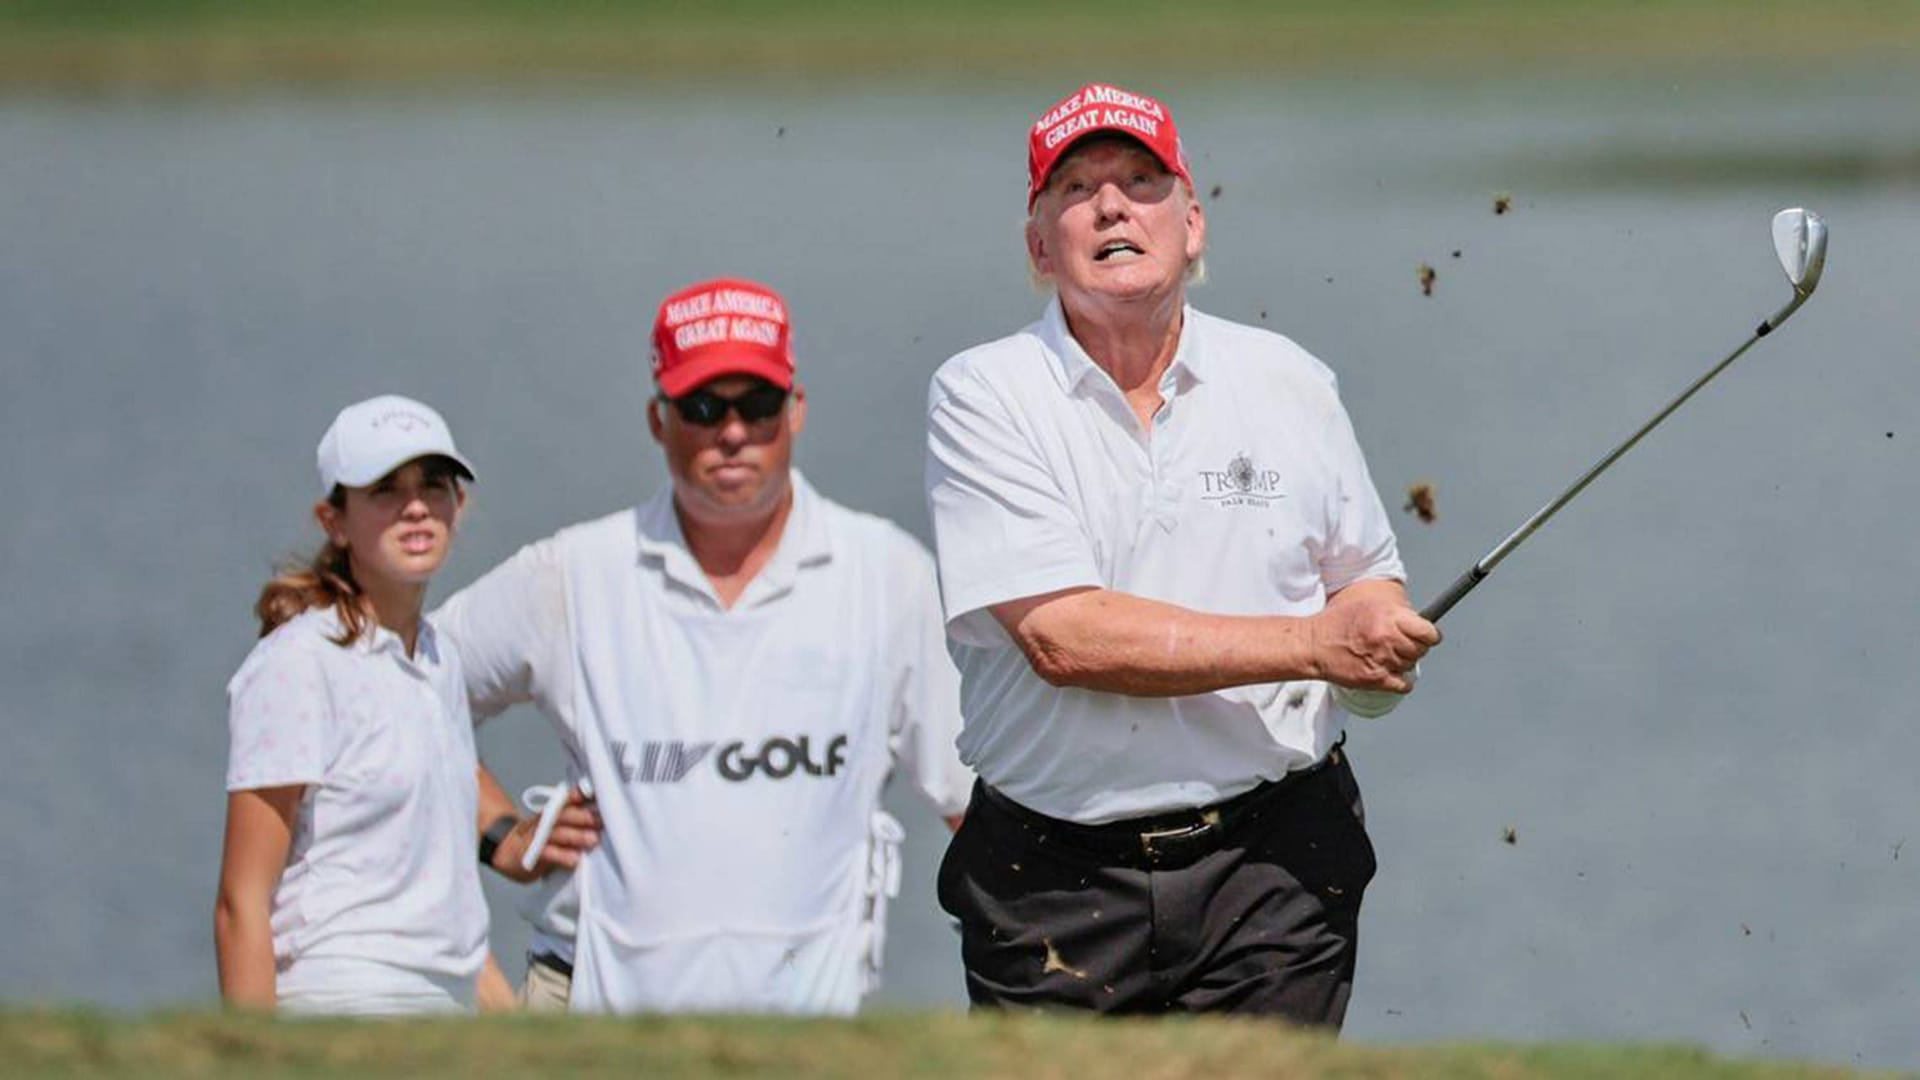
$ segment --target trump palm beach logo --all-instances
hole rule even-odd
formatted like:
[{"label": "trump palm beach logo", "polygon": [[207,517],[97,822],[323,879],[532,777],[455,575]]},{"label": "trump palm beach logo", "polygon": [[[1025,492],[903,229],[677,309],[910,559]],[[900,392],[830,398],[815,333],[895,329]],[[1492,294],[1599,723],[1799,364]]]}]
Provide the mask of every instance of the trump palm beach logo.
[{"label": "trump palm beach logo", "polygon": [[1224,470],[1201,470],[1202,500],[1228,507],[1245,506],[1264,508],[1285,495],[1280,486],[1280,474],[1275,470],[1258,468],[1244,451],[1233,458]]}]

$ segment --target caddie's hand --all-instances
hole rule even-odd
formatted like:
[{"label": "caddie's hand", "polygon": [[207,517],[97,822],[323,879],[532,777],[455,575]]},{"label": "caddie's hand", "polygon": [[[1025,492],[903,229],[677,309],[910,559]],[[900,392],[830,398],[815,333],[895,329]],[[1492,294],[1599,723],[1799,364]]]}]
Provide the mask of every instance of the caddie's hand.
[{"label": "caddie's hand", "polygon": [[505,877],[523,883],[537,880],[556,869],[572,869],[578,866],[583,856],[598,845],[603,825],[595,801],[582,793],[577,786],[568,791],[567,805],[561,810],[532,870],[523,868],[524,858],[538,827],[538,817],[526,817],[519,821],[495,849],[491,866]]},{"label": "caddie's hand", "polygon": [[1439,629],[1419,615],[1407,600],[1403,589],[1395,582],[1363,582],[1334,593],[1325,609],[1313,619],[1313,651],[1319,679],[1349,688],[1407,693],[1413,686],[1407,674],[1427,651],[1442,640]]}]

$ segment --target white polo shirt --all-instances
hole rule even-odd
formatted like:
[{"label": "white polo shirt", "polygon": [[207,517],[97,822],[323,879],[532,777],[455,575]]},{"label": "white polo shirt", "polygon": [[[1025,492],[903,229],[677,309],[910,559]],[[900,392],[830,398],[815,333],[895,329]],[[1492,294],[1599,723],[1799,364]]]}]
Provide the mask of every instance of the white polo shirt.
[{"label": "white polo shirt", "polygon": [[287,865],[272,901],[271,922],[279,998],[339,1001],[345,1008],[362,999],[427,999],[442,991],[468,1003],[485,956],[488,918],[473,854],[477,801],[474,742],[459,660],[424,619],[411,659],[399,637],[379,626],[346,647],[333,644],[343,628],[333,608],[314,608],[287,622],[257,643],[228,686],[230,741],[227,791],[304,784]]},{"label": "white polo shirt", "polygon": [[917,542],[887,521],[845,509],[819,495],[795,472],[795,501],[777,551],[730,609],[723,608],[683,540],[668,487],[637,508],[564,530],[526,548],[448,601],[435,616],[462,652],[476,711],[485,716],[518,701],[535,701],[555,724],[573,761],[592,779],[606,831],[575,875],[573,1008],[591,1011],[749,1011],[850,1014],[876,982],[886,897],[897,888],[899,826],[878,809],[882,786],[898,765],[943,815],[963,811],[972,779],[953,749],[959,726],[957,675],[945,650],[933,561]]},{"label": "white polo shirt", "polygon": [[1070,335],[1057,297],[1033,326],[951,358],[931,382],[927,480],[950,643],[963,680],[961,756],[987,782],[1024,806],[1054,817],[1090,824],[1215,802],[1318,761],[1331,749],[1345,722],[1323,682],[1264,684],[1174,698],[1135,697],[1052,686],[1040,678],[987,608],[1002,602],[1080,586],[1110,589],[1220,615],[1303,615],[1320,612],[1330,594],[1365,578],[1405,579],[1393,533],[1327,368],[1285,337],[1185,309],[1181,341],[1160,388],[1165,403],[1146,434],[1119,388]]}]

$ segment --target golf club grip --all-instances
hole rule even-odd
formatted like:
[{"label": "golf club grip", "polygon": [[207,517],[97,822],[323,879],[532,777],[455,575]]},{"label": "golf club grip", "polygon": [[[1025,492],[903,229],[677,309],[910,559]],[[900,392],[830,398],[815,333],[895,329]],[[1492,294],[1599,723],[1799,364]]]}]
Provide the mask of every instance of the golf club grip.
[{"label": "golf club grip", "polygon": [[1489,574],[1476,563],[1451,584],[1443,593],[1428,604],[1421,612],[1422,617],[1435,624]]}]

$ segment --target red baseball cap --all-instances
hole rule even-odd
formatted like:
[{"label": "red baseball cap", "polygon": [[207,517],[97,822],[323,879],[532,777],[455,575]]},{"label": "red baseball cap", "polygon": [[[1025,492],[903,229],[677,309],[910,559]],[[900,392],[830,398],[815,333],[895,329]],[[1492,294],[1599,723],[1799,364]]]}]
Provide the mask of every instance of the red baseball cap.
[{"label": "red baseball cap", "polygon": [[652,372],[661,392],[676,398],[719,376],[738,374],[757,376],[785,389],[793,387],[795,370],[786,302],[769,287],[744,279],[720,278],[692,285],[663,300],[654,323]]},{"label": "red baseball cap", "polygon": [[1090,83],[1055,104],[1031,128],[1029,143],[1029,212],[1046,185],[1053,169],[1072,146],[1085,137],[1103,132],[1130,136],[1148,149],[1167,169],[1192,185],[1190,171],[1170,112],[1154,98],[1102,83]]}]

